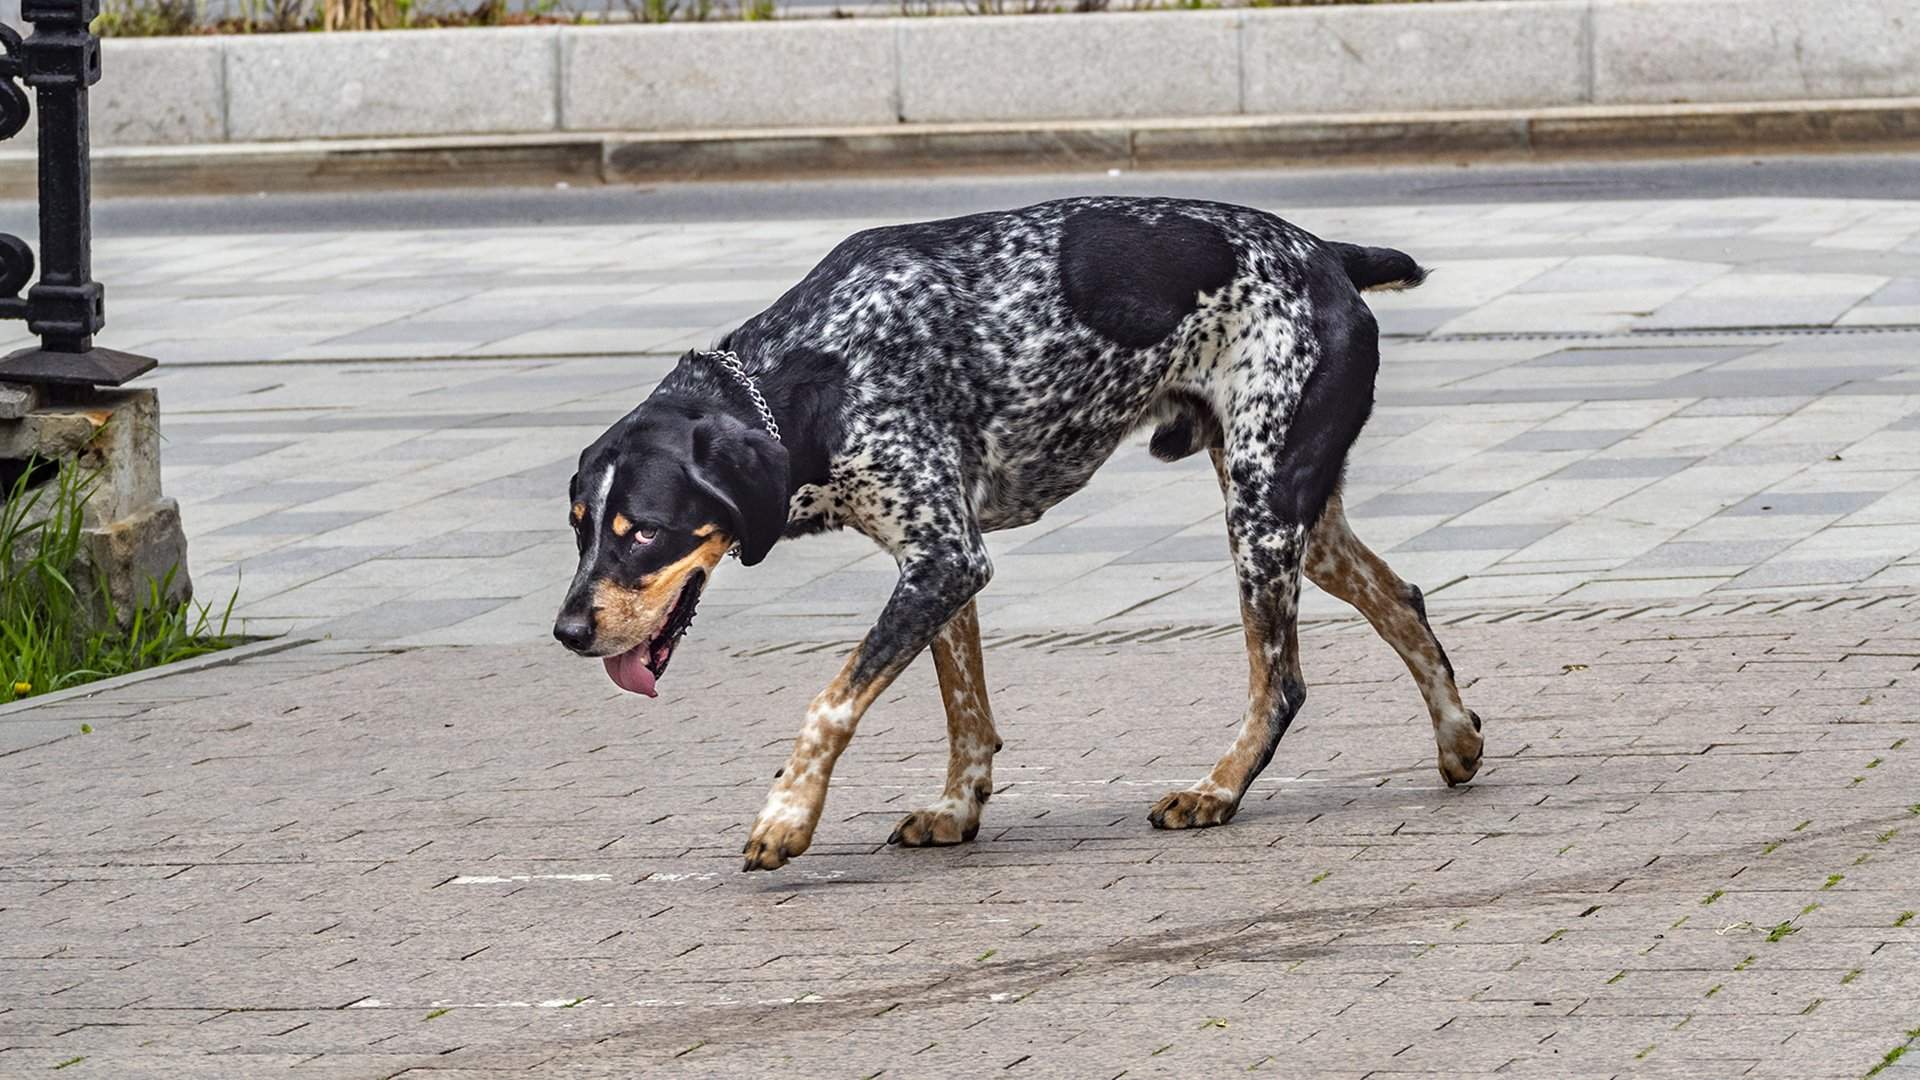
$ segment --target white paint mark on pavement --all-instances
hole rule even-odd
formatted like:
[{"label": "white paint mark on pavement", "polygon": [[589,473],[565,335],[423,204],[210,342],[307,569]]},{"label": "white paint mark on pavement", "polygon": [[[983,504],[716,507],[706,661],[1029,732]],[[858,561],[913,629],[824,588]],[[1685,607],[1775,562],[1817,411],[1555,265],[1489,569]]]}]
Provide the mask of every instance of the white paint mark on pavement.
[{"label": "white paint mark on pavement", "polygon": [[456,877],[449,883],[455,885],[500,884],[535,881],[608,882],[612,880],[611,875],[603,873],[584,873],[582,874],[542,874],[499,876],[476,875]]}]

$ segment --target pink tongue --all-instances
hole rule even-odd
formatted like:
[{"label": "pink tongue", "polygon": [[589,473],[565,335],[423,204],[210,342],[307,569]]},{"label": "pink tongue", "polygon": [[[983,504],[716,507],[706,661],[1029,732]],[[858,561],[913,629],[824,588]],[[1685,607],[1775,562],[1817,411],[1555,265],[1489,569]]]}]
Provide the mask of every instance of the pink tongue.
[{"label": "pink tongue", "polygon": [[647,666],[648,644],[644,643],[618,656],[603,658],[604,667],[612,681],[626,691],[656,697],[655,676]]}]

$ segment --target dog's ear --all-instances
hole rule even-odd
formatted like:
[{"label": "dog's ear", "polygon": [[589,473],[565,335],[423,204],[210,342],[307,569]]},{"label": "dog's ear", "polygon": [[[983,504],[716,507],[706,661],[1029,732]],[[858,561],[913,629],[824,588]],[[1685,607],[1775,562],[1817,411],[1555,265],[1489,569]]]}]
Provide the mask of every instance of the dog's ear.
[{"label": "dog's ear", "polygon": [[702,419],[693,428],[693,453],[687,470],[695,485],[722,505],[728,519],[723,523],[739,546],[741,563],[751,566],[761,561],[785,531],[788,518],[789,455],[786,449],[767,432],[749,426],[734,417],[721,415]]}]

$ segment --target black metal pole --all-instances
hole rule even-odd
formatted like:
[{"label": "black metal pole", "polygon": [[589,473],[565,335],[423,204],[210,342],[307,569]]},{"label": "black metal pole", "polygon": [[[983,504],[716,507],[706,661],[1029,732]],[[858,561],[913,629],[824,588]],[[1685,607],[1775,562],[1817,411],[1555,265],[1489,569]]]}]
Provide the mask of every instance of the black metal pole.
[{"label": "black metal pole", "polygon": [[17,76],[34,90],[39,117],[38,171],[41,262],[39,280],[20,302],[17,289],[31,276],[33,259],[24,242],[0,235],[0,317],[24,318],[42,343],[0,359],[0,381],[76,385],[119,385],[156,366],[153,359],[94,346],[92,337],[105,323],[104,288],[91,277],[89,87],[101,77],[100,42],[88,27],[98,13],[99,0],[24,0],[21,13],[34,32],[22,43],[15,34],[0,35],[6,56],[0,63],[0,139],[18,132],[13,109],[22,96],[11,80]]}]

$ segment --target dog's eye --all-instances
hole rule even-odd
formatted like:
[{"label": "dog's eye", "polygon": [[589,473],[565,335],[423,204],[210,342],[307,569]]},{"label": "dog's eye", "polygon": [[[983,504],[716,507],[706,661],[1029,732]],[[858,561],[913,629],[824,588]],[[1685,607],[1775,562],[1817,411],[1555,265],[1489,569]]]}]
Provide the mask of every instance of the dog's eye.
[{"label": "dog's eye", "polygon": [[652,542],[658,536],[658,530],[651,528],[640,528],[635,530],[634,535],[634,540],[636,544],[644,545]]}]

